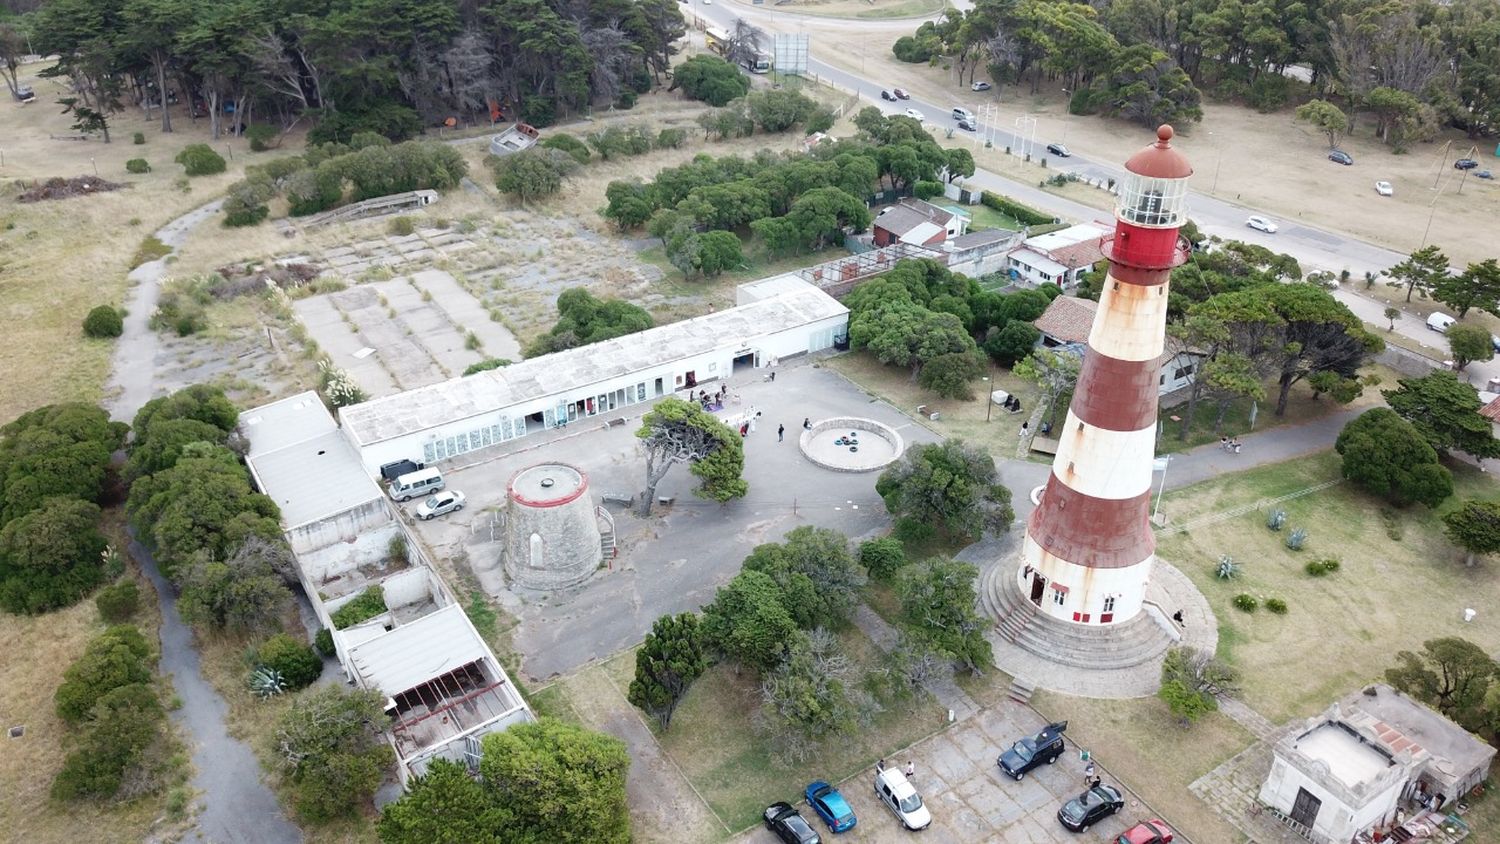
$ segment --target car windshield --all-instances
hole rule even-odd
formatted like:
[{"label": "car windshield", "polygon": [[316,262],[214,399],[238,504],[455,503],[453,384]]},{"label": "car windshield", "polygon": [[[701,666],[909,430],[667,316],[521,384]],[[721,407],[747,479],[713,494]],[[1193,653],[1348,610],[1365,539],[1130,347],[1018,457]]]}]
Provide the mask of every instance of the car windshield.
[{"label": "car windshield", "polygon": [[441,503],[438,496],[431,496],[423,503],[430,508],[435,508]]},{"label": "car windshield", "polygon": [[1029,761],[1034,757],[1036,749],[1033,739],[1029,738],[1025,738],[1017,742],[1013,745],[1012,750],[1023,762]]},{"label": "car windshield", "polygon": [[898,804],[900,810],[904,813],[910,813],[914,812],[922,807],[922,801],[919,795],[914,793],[900,800]]}]

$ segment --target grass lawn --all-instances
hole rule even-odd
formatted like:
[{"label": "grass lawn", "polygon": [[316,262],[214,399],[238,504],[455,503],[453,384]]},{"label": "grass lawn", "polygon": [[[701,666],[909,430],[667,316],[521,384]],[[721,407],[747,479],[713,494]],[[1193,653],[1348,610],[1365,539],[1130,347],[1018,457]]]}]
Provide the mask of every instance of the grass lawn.
[{"label": "grass lawn", "polygon": [[970,231],[979,231],[997,229],[1019,231],[1024,227],[1019,221],[1012,217],[982,204],[965,206],[964,210],[971,215]]},{"label": "grass lawn", "polygon": [[[942,728],[944,719],[928,699],[914,711],[899,706],[881,713],[872,727],[835,742],[819,753],[814,765],[784,765],[774,757],[769,742],[752,728],[760,703],[759,682],[749,673],[737,677],[733,666],[715,666],[695,683],[675,714],[671,729],[659,737],[662,746],[712,807],[736,831],[756,825],[765,806],[777,800],[795,800],[807,782],[817,776],[836,783],[872,765],[877,760]],[[853,627],[839,636],[854,664],[869,666],[878,656],[875,647]]]},{"label": "grass lawn", "polygon": [[652,285],[651,292],[656,295],[671,297],[692,297],[719,307],[732,307],[734,303],[736,285],[788,272],[849,256],[850,252],[842,247],[831,247],[816,253],[781,257],[770,256],[758,247],[746,244],[744,251],[744,262],[738,267],[711,279],[699,277],[688,279],[668,260],[664,249],[659,244],[638,252],[639,260],[660,267],[665,277]]},{"label": "grass lawn", "polygon": [[1041,691],[1032,699],[1032,705],[1049,719],[1069,721],[1068,737],[1095,754],[1109,773],[1118,777],[1192,841],[1225,844],[1247,840],[1210,807],[1187,789],[1191,783],[1252,743],[1254,737],[1227,717],[1214,712],[1186,729],[1170,715],[1165,705],[1153,697],[1129,700],[1094,700]]},{"label": "grass lawn", "polygon": [[810,2],[778,7],[777,11],[814,16],[876,20],[925,17],[943,9],[943,0],[875,0],[875,2],[843,0],[832,0],[832,2]]},{"label": "grass lawn", "polygon": [[[1455,495],[1434,512],[1418,506],[1395,511],[1347,483],[1277,505],[1289,514],[1284,531],[1275,534],[1265,527],[1266,512],[1259,509],[1183,533],[1160,535],[1157,553],[1186,573],[1207,597],[1221,623],[1220,655],[1242,671],[1245,702],[1275,723],[1311,715],[1354,688],[1383,674],[1398,650],[1419,650],[1425,639],[1459,635],[1493,651],[1500,647],[1500,618],[1481,597],[1500,589],[1500,566],[1487,559],[1465,569],[1461,556],[1443,537],[1439,516],[1468,497],[1498,498],[1500,489],[1491,477],[1460,463],[1454,471]],[[1341,458],[1332,452],[1227,476],[1173,492],[1162,505],[1178,525],[1338,478]],[[1286,616],[1238,611],[1229,602],[1238,593],[1283,598],[1291,608]],[[1341,570],[1319,579],[1304,573],[1307,561],[1328,556],[1340,558]],[[1211,571],[1222,553],[1241,565],[1239,578],[1220,582]],[[1307,546],[1298,553],[1284,548],[1285,535],[1299,526],[1308,530]],[[1461,621],[1465,606],[1480,610],[1472,624]]]}]

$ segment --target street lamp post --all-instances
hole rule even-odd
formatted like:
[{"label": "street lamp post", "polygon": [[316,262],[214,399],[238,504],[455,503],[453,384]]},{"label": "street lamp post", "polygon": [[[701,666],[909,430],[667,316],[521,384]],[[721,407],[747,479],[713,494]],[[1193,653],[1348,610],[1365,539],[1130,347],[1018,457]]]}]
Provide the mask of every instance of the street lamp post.
[{"label": "street lamp post", "polygon": [[1070,102],[1071,94],[1067,86],[1060,89],[1064,96],[1062,120],[1063,129],[1062,134],[1061,143],[1065,145],[1068,127],[1069,123],[1068,119],[1070,111]]}]

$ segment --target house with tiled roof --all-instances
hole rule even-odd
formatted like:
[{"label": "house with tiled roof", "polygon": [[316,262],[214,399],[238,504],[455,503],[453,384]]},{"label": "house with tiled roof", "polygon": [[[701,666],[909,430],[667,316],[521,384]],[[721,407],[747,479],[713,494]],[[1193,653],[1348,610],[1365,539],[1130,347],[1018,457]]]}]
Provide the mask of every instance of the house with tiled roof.
[{"label": "house with tiled roof", "polygon": [[968,217],[944,209],[925,201],[908,197],[882,210],[872,223],[873,239],[875,247],[885,247],[899,242],[918,246],[936,247],[950,238],[957,238],[967,231]]},{"label": "house with tiled roof", "polygon": [[[1032,323],[1042,333],[1038,345],[1047,348],[1080,347],[1086,345],[1098,308],[1098,302],[1071,296],[1063,295],[1054,298],[1042,315]],[[1201,362],[1202,354],[1186,348],[1168,338],[1166,349],[1158,360],[1159,372],[1159,395],[1166,395],[1191,385],[1193,376]]]},{"label": "house with tiled roof", "polygon": [[1100,225],[1090,224],[1079,224],[1058,231],[1027,238],[1009,257],[1008,268],[1013,281],[1034,285],[1050,283],[1065,287],[1076,282],[1080,276],[1103,258],[1102,243],[1109,230]]},{"label": "house with tiled roof", "polygon": [[1441,835],[1453,826],[1450,809],[1488,778],[1496,749],[1428,706],[1384,684],[1373,684],[1351,695],[1286,734],[1272,747],[1273,762],[1258,795],[1258,803],[1305,840],[1332,843],[1422,839],[1452,840]]}]

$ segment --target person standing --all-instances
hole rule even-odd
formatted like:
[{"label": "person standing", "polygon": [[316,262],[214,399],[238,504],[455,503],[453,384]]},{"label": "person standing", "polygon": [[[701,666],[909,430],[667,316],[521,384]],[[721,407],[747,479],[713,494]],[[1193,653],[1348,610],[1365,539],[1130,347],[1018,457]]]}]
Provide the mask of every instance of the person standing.
[{"label": "person standing", "polygon": [[1084,771],[1084,776],[1085,784],[1091,786],[1096,774],[1096,766],[1091,757],[1086,764]]},{"label": "person standing", "polygon": [[885,768],[885,760],[882,758],[877,761],[876,768],[877,773],[883,772]]},{"label": "person standing", "polygon": [[811,430],[812,426],[810,422],[810,417],[805,417],[802,427],[806,430]]},{"label": "person standing", "polygon": [[785,429],[784,425],[780,424],[778,426],[778,442],[784,441],[784,433]]},{"label": "person standing", "polygon": [[909,782],[914,778],[915,769],[914,761],[909,760],[905,768],[905,775]]}]

